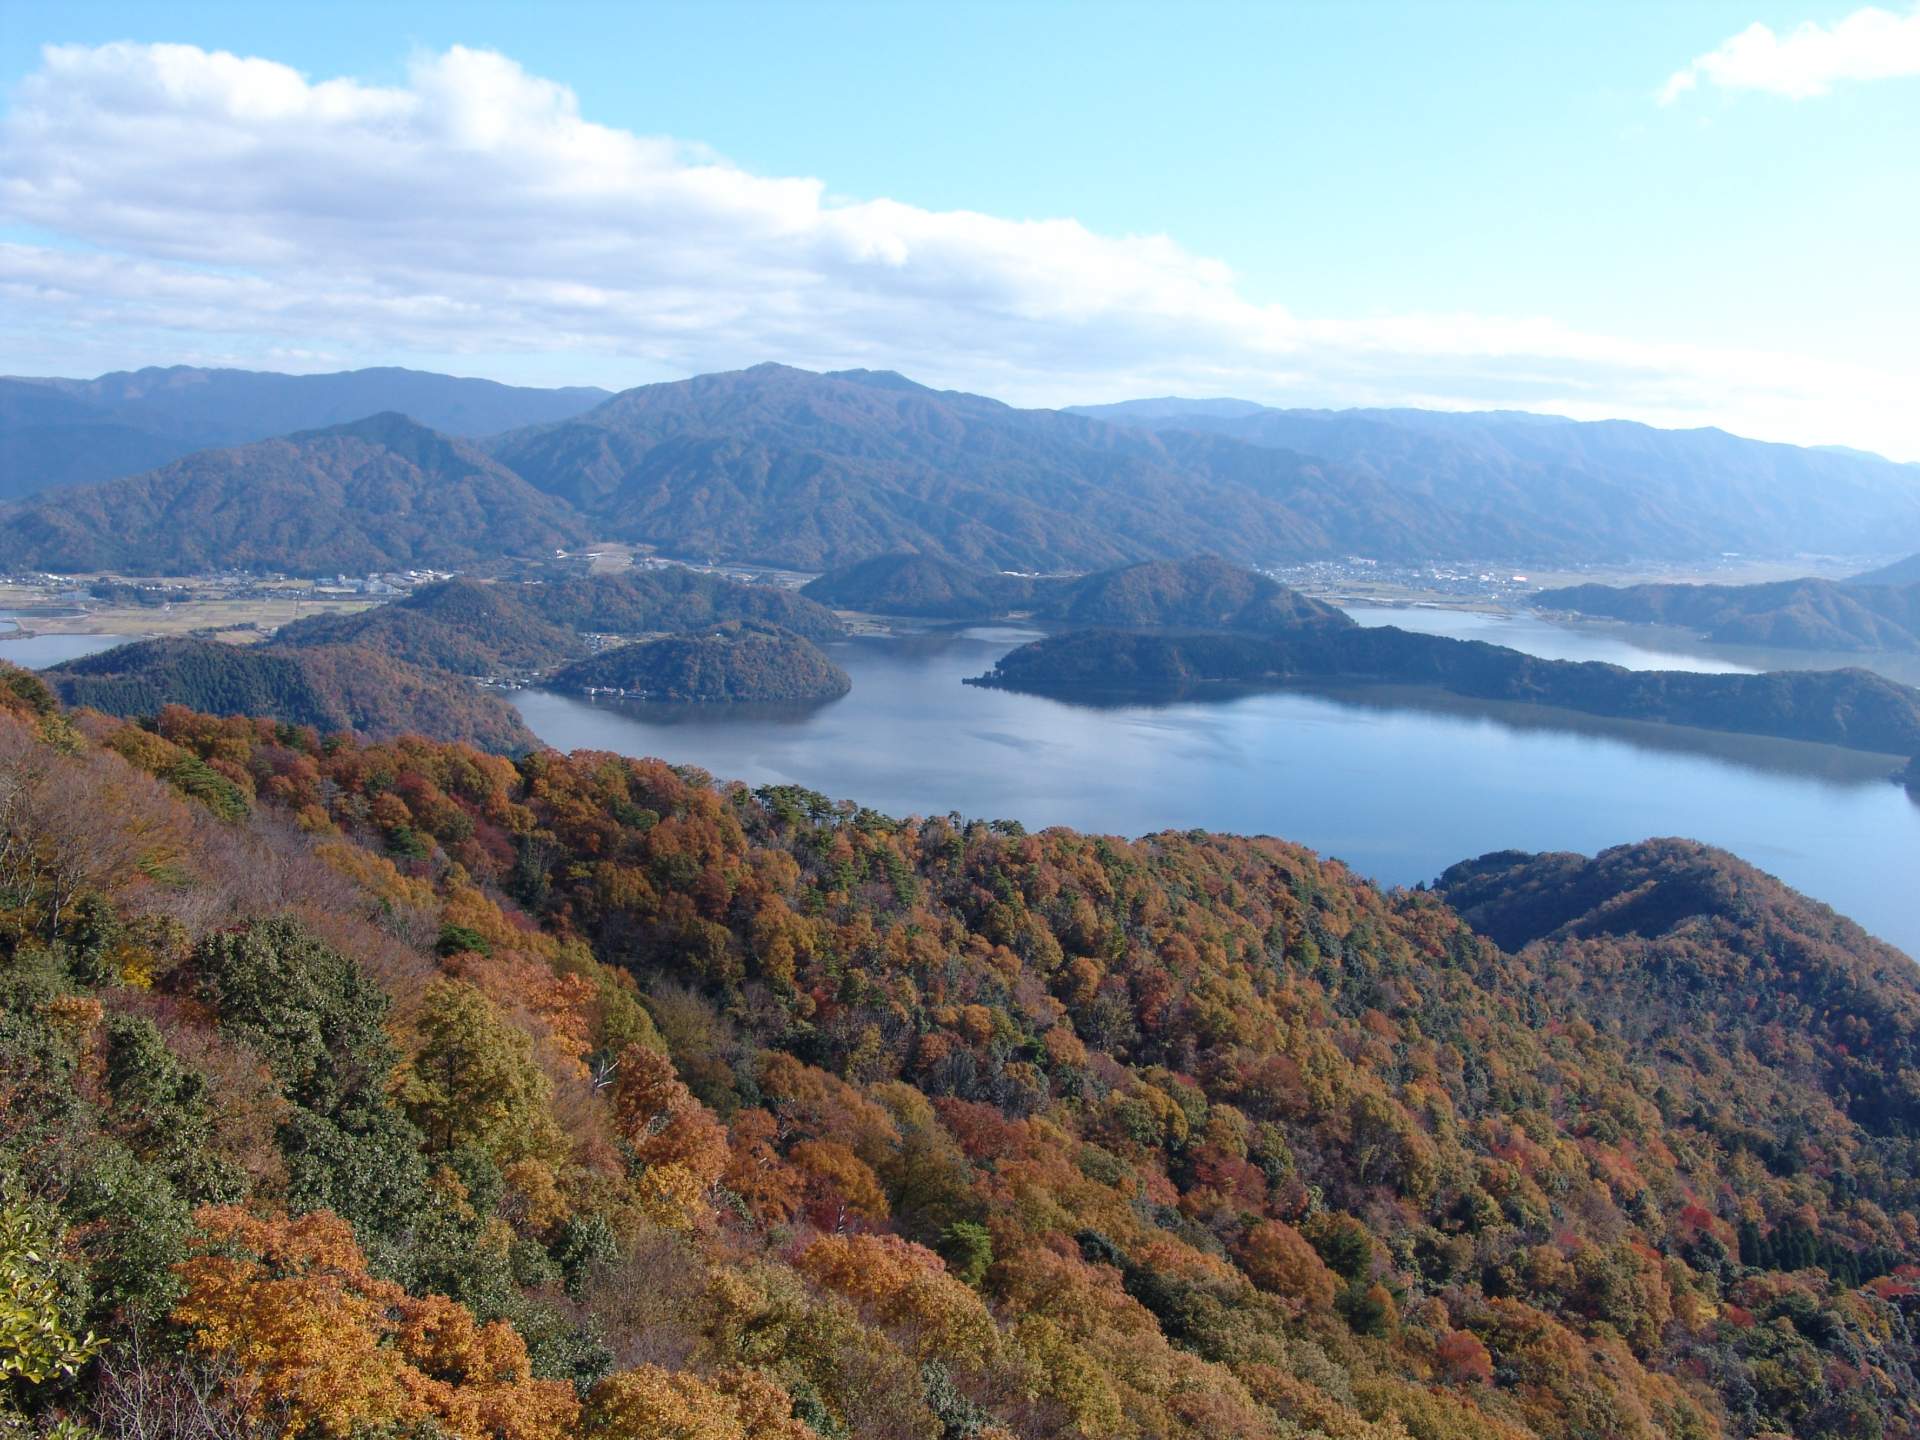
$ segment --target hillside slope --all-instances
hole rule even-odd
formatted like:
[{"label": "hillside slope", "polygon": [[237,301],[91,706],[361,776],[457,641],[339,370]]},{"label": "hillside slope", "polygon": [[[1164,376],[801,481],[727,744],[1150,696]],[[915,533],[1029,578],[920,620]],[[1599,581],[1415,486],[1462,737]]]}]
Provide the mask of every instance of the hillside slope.
[{"label": "hillside slope", "polygon": [[1311,599],[1266,576],[1210,555],[1142,562],[1077,577],[1023,577],[972,570],[930,557],[909,554],[880,557],[822,575],[802,589],[802,595],[848,609],[881,614],[959,620],[999,618],[1013,613],[1070,623],[1133,628],[1180,628],[1277,631],[1308,625],[1342,626],[1353,623],[1336,608]]},{"label": "hillside slope", "polygon": [[808,640],[772,625],[749,621],[731,621],[691,633],[657,637],[609,649],[566,666],[546,679],[547,688],[565,691],[614,691],[642,699],[674,703],[807,702],[838,698],[852,688],[848,675]]},{"label": "hillside slope", "polygon": [[843,633],[832,613],[790,591],[735,583],[719,577],[674,567],[606,575],[568,576],[528,583],[484,583],[462,577],[420,588],[406,598],[349,615],[315,616],[283,627],[270,642],[274,648],[346,644],[367,646],[417,665],[471,675],[542,671],[587,653],[587,634],[636,636],[656,632],[678,632],[736,620],[763,621],[815,640]]},{"label": "hillside slope", "polygon": [[[1128,841],[943,818],[903,822],[791,786],[728,787],[654,761],[540,752],[513,764],[452,744],[322,745],[296,729],[168,712],[154,728],[60,716],[34,676],[0,670],[0,1001],[0,1204],[37,1345],[76,1348],[76,1378],[8,1392],[44,1423],[63,1413],[116,1433],[161,1433],[183,1411],[215,1433],[409,1427],[537,1440],[599,1437],[1250,1440],[1738,1440],[1920,1435],[1920,1184],[1912,1092],[1920,971],[1729,856],[1669,841],[1579,857],[1486,856],[1441,886],[1519,953],[1476,935],[1437,893],[1382,891],[1285,842],[1177,832]],[[61,1255],[63,1284],[29,1286],[31,1256]]]},{"label": "hillside slope", "polygon": [[1320,457],[1348,472],[1369,476],[1405,502],[1439,505],[1479,523],[1521,530],[1532,544],[1520,552],[1463,548],[1456,555],[1580,556],[1588,562],[1646,557],[1695,559],[1731,550],[1768,555],[1883,553],[1891,536],[1920,534],[1920,469],[1861,453],[1764,443],[1711,429],[1671,431],[1624,421],[1580,422],[1521,412],[1452,413],[1403,409],[1329,411],[1247,408],[1242,401],[1184,404],[1150,401],[1075,408],[1074,412],[1159,433],[1208,434]]},{"label": "hillside slope", "polygon": [[[689,556],[719,555],[806,568],[827,568],[908,550],[980,569],[1085,569],[1206,550],[1243,561],[1364,549],[1391,554],[1459,552],[1471,538],[1443,506],[1406,506],[1375,483],[1312,459],[1205,436],[1160,437],[1052,411],[1021,411],[982,397],[930,390],[897,376],[858,371],[823,376],[774,364],[627,391],[577,419],[498,438],[492,453],[534,484],[569,501],[611,535]],[[1477,538],[1517,546],[1519,537],[1483,524]]]},{"label": "hillside slope", "polygon": [[74,488],[0,510],[0,566],[58,571],[114,570],[138,574],[182,574],[222,568],[312,574],[465,565],[510,554],[544,553],[586,537],[587,530],[566,506],[542,494],[474,448],[392,413],[345,425],[229,449],[202,452],[145,474],[96,486]]},{"label": "hillside slope", "polygon": [[1907,586],[1920,584],[1920,554],[1916,554],[1899,561],[1850,577],[1846,583],[1853,585],[1882,585]]},{"label": "hillside slope", "polygon": [[67,662],[43,673],[65,703],[128,717],[152,717],[171,704],[220,716],[260,716],[326,733],[355,732],[382,740],[406,733],[428,734],[504,753],[529,750],[537,742],[509,704],[455,676],[409,664],[379,649],[332,645],[285,651],[184,638],[136,642]]},{"label": "hillside slope", "polygon": [[1533,599],[1541,607],[1624,620],[1693,628],[1720,643],[1843,651],[1920,651],[1920,579],[1906,586],[1803,579],[1752,585],[1651,584],[1623,587],[1588,585],[1542,590]]},{"label": "hillside slope", "polygon": [[333,374],[301,375],[176,366],[107,374],[91,379],[0,379],[0,501],[59,486],[103,481],[145,471],[205,448],[237,445],[306,430],[336,426],[388,411],[403,412],[427,427],[457,436],[474,437],[565,418],[599,403],[608,393],[591,388],[535,389],[388,367]]},{"label": "hillside slope", "polygon": [[803,596],[834,608],[882,615],[938,619],[972,619],[993,617],[1024,607],[1034,597],[1034,582],[1024,577],[973,568],[928,555],[902,551],[873,557],[821,574],[802,588]]}]

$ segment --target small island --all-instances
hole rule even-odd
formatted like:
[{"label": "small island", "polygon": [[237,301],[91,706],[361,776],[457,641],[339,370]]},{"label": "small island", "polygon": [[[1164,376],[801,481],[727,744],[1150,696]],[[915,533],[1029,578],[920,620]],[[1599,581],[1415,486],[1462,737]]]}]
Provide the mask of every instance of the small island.
[{"label": "small island", "polygon": [[674,703],[804,702],[837,699],[851,689],[850,677],[809,640],[777,626],[755,621],[731,621],[695,632],[648,639],[614,648],[561,668],[546,680],[547,689]]}]

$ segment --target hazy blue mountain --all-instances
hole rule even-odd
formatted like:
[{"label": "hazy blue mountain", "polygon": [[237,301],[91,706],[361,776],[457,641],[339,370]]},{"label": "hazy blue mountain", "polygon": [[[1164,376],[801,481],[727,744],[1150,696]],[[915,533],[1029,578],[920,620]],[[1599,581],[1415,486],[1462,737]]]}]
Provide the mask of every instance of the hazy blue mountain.
[{"label": "hazy blue mountain", "polygon": [[1619,587],[1591,584],[1541,591],[1534,599],[1545,608],[1635,622],[1694,628],[1717,642],[1832,651],[1912,651],[1920,648],[1920,580],[1910,585],[1849,583],[1810,578],[1749,585],[1653,584]]},{"label": "hazy blue mountain", "polygon": [[109,570],[140,574],[180,574],[230,568],[313,574],[467,565],[509,554],[539,555],[586,538],[586,529],[568,506],[536,490],[465,441],[440,434],[399,414],[381,414],[347,424],[231,448],[202,451],[145,473],[14,504],[0,511],[0,566],[65,572]]},{"label": "hazy blue mountain", "polygon": [[534,484],[575,504],[609,538],[643,541],[680,555],[719,555],[802,568],[830,568],[905,550],[984,569],[1091,569],[1206,550],[1240,562],[1364,552],[1399,557],[1474,552],[1531,553],[1529,536],[1494,519],[1470,520],[1430,501],[1409,501],[1368,475],[1220,436],[1117,426],[1058,411],[1020,410],[984,397],[932,390],[890,372],[817,374],[775,364],[631,390],[572,420],[498,437],[492,453]]},{"label": "hazy blue mountain", "polygon": [[1688,559],[1730,551],[1771,554],[1872,552],[1886,549],[1888,535],[1920,535],[1920,469],[1859,452],[1805,448],[1750,440],[1715,429],[1672,431],[1624,421],[1583,422],[1521,412],[1450,413],[1407,409],[1342,410],[1225,409],[1218,400],[1183,408],[1152,401],[1076,408],[1072,412],[1167,433],[1207,433],[1318,457],[1381,482],[1400,498],[1455,509],[1479,522],[1524,528],[1539,559],[1576,555],[1590,561],[1642,558]]},{"label": "hazy blue mountain", "polygon": [[1893,563],[1849,577],[1843,583],[1850,585],[1877,586],[1899,586],[1920,584],[1920,552]]},{"label": "hazy blue mountain", "polygon": [[593,388],[540,389],[389,367],[312,376],[177,366],[107,374],[91,379],[0,379],[0,499],[19,497],[55,486],[90,483],[139,472],[206,448],[239,444],[353,421],[378,413],[396,410],[442,433],[471,438],[563,418],[597,405],[609,392]]}]

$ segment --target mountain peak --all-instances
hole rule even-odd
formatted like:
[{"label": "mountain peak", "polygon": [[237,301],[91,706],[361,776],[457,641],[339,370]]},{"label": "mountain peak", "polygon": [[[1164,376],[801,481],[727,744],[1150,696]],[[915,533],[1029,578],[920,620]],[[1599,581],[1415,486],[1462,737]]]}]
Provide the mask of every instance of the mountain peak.
[{"label": "mountain peak", "polygon": [[932,389],[893,370],[873,370],[860,368],[826,372],[825,378],[863,385],[873,388],[924,394],[935,393]]}]

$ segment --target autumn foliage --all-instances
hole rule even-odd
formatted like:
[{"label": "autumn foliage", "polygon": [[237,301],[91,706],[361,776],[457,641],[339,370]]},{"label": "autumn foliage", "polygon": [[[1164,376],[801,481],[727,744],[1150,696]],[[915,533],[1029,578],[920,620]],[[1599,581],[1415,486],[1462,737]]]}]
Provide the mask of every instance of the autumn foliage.
[{"label": "autumn foliage", "polygon": [[455,743],[330,741],[296,727],[167,711],[147,726],[61,710],[28,681],[0,695],[0,1175],[60,1248],[42,1291],[59,1334],[102,1336],[106,1357],[17,1397],[30,1419],[157,1435],[159,1412],[215,1417],[193,1440],[443,1433],[463,1439],[1236,1439],[1920,1437],[1920,1182],[1915,1161],[1920,994],[1909,962],[1731,860],[1664,841],[1582,867],[1508,858],[1454,878],[1459,902],[1510,940],[1502,950],[1429,891],[1384,892],[1285,842],[1173,832],[1130,842],[939,816],[899,820],[788,786],[751,791],[657,762],[541,751],[514,763]]}]

